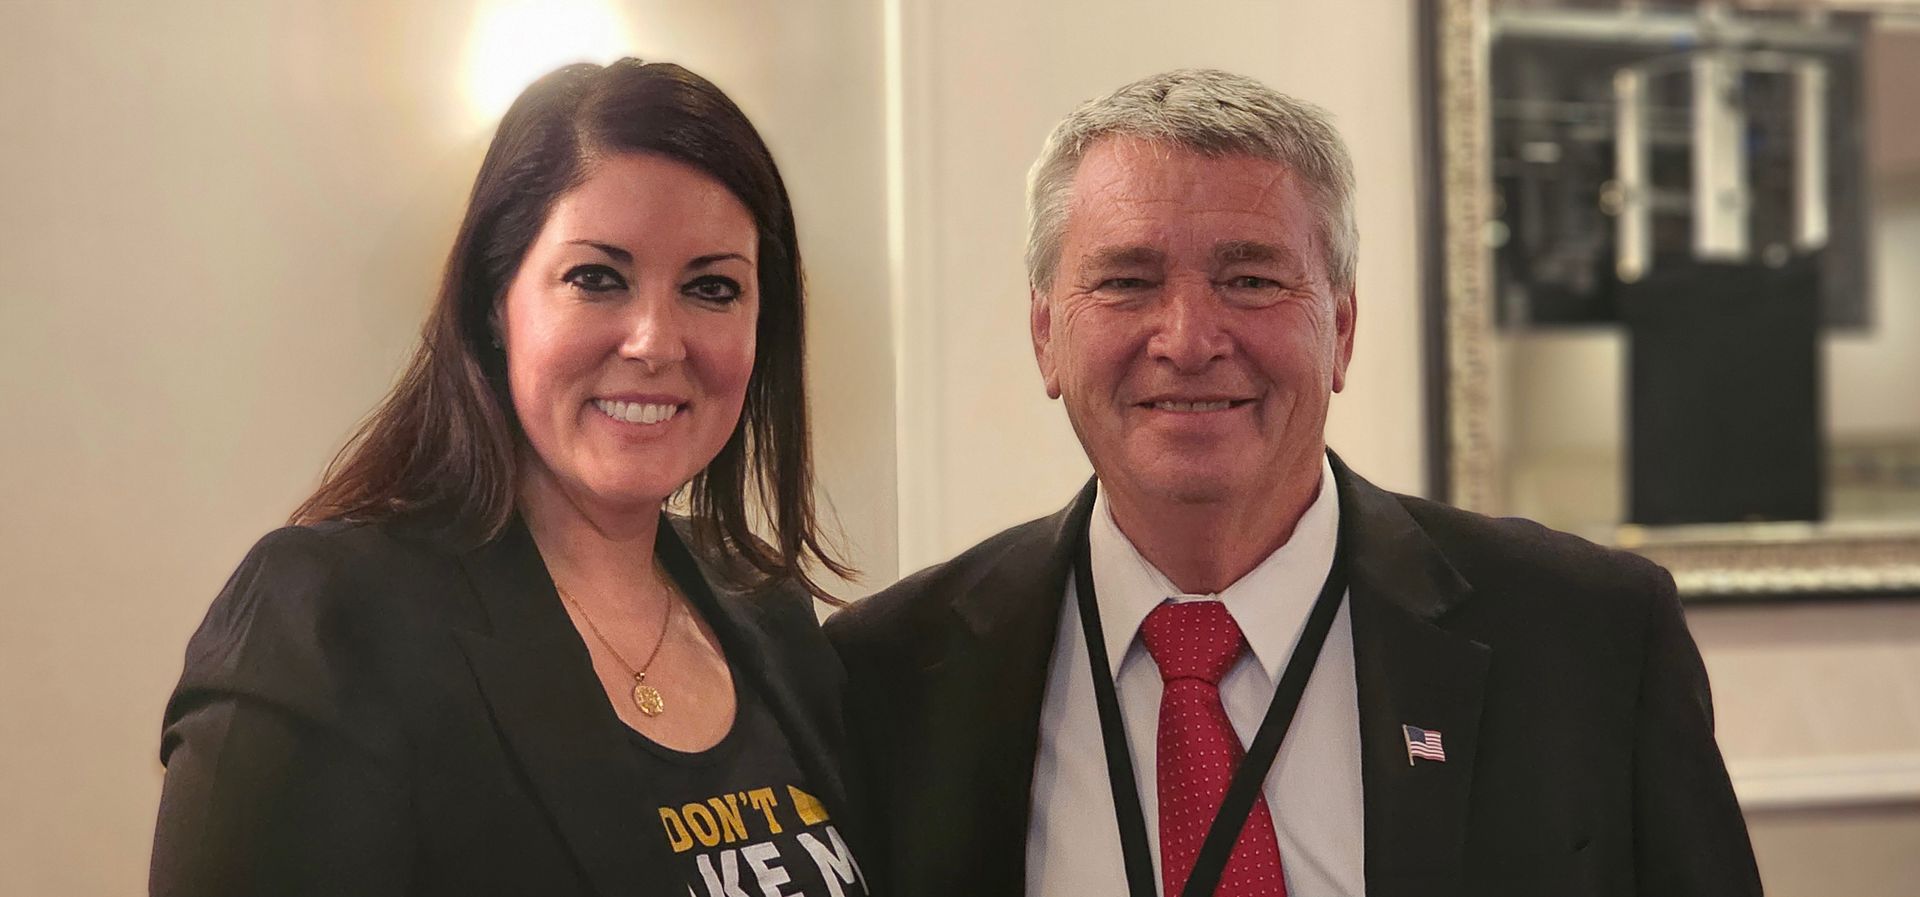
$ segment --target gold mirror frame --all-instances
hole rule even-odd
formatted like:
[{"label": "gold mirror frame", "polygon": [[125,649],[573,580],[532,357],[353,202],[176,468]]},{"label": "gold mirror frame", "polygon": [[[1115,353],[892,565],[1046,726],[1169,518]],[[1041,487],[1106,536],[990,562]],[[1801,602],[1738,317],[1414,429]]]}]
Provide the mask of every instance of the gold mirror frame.
[{"label": "gold mirror frame", "polygon": [[[1488,0],[1429,0],[1426,19],[1430,71],[1435,79],[1427,129],[1438,201],[1428,208],[1439,229],[1426,243],[1439,255],[1437,276],[1429,275],[1430,305],[1428,370],[1445,381],[1430,393],[1434,462],[1430,466],[1434,494],[1452,504],[1489,515],[1507,513],[1502,474],[1506,466],[1499,353],[1494,334],[1492,254],[1486,242],[1491,192]],[[1807,596],[1882,596],[1920,593],[1920,523],[1911,527],[1843,522],[1657,527],[1621,526],[1615,544],[1648,557],[1670,569],[1682,595],[1690,599]],[[1870,8],[1884,10],[1897,5],[1883,2]]]}]

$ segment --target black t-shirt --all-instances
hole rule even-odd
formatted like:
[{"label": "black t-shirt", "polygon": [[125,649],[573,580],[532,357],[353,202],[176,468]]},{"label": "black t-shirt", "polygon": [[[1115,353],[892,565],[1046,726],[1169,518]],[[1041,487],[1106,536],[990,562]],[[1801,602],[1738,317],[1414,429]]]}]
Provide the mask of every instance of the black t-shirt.
[{"label": "black t-shirt", "polygon": [[752,688],[736,675],[737,716],[729,733],[711,749],[693,753],[672,750],[628,730],[643,767],[661,798],[661,805],[648,811],[658,819],[650,831],[665,840],[676,862],[674,877],[695,897],[868,897],[863,874],[824,806],[811,794],[778,721]]}]

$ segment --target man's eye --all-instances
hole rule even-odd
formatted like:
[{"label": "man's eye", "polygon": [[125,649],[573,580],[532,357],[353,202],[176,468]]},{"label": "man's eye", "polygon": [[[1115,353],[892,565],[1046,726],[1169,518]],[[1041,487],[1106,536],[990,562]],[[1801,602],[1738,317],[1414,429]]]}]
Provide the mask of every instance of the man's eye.
[{"label": "man's eye", "polygon": [[1277,289],[1280,285],[1277,281],[1267,278],[1251,275],[1245,275],[1230,278],[1224,282],[1227,287],[1235,289]]},{"label": "man's eye", "polygon": [[596,293],[618,290],[626,287],[626,282],[616,271],[604,265],[589,264],[578,266],[569,270],[563,277],[564,281],[584,291]]},{"label": "man's eye", "polygon": [[1130,277],[1116,277],[1106,279],[1100,282],[1096,289],[1102,290],[1121,291],[1129,291],[1143,289],[1151,286],[1151,282],[1144,278]]},{"label": "man's eye", "polygon": [[735,301],[741,294],[741,287],[737,282],[727,277],[716,275],[708,275],[693,280],[681,289],[684,294],[703,301],[713,303],[725,303]]}]

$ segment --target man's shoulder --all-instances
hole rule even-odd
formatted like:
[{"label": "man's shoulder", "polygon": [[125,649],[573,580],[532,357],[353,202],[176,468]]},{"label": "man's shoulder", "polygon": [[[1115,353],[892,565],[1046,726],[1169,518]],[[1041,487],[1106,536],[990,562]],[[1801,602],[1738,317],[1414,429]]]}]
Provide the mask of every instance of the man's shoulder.
[{"label": "man's shoulder", "polygon": [[1464,579],[1483,597],[1515,592],[1558,603],[1596,603],[1596,608],[1639,615],[1652,601],[1671,600],[1674,585],[1667,571],[1647,558],[1519,517],[1493,517],[1423,498],[1394,494],[1395,499]]},{"label": "man's shoulder", "polygon": [[940,637],[950,622],[950,610],[959,599],[979,589],[997,587],[990,581],[1000,575],[1042,567],[1053,544],[1058,515],[1039,518],[999,531],[948,560],[928,566],[832,615],[824,624],[828,636],[843,653],[905,650],[925,639]]}]

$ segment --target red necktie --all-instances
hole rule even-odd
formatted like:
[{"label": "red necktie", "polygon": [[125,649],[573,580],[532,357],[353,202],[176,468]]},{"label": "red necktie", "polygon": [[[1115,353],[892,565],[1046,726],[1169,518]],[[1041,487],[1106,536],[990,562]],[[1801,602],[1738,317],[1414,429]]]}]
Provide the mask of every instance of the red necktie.
[{"label": "red necktie", "polygon": [[[1165,897],[1179,896],[1244,750],[1222,705],[1218,684],[1246,648],[1244,635],[1223,604],[1217,601],[1164,602],[1147,616],[1140,630],[1145,646],[1159,668],[1165,684],[1158,721],[1157,772],[1162,877]],[[1275,830],[1264,795],[1255,802],[1226,865],[1215,893],[1219,897],[1285,897],[1286,890]]]}]

